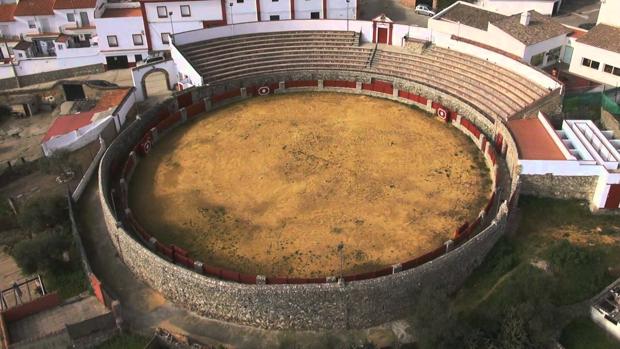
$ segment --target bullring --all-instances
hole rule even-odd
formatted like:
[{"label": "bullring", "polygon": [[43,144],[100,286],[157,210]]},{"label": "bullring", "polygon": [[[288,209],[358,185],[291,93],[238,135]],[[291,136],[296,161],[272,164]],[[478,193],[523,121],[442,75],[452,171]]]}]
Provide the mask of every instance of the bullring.
[{"label": "bullring", "polygon": [[[501,79],[483,87],[497,92],[501,102],[483,101],[470,79],[484,80],[484,76],[475,71],[476,58],[470,57],[462,72],[468,72],[463,82],[456,82],[454,76],[424,76],[424,69],[401,73],[391,67],[373,64],[373,56],[390,54],[396,48],[378,48],[365,64],[348,65],[346,57],[339,63],[331,59],[324,63],[317,63],[313,60],[324,56],[308,57],[307,64],[287,66],[281,62],[278,70],[261,71],[255,62],[242,63],[247,74],[233,74],[203,71],[204,80],[214,76],[212,83],[183,92],[141,116],[140,120],[127,128],[109,148],[101,162],[99,180],[103,208],[110,236],[121,258],[135,274],[173,301],[207,317],[267,328],[313,329],[324,328],[362,328],[396,319],[413,307],[422,288],[437,287],[450,291],[456,290],[504,232],[510,210],[518,201],[518,153],[510,133],[500,121],[541,98],[546,98],[547,105],[555,94],[539,86],[529,91],[527,80],[504,68],[494,66]],[[278,93],[324,91],[365,95],[389,99],[416,106],[433,114],[438,114],[472,140],[485,158],[493,184],[491,199],[474,218],[450,232],[452,237],[429,252],[411,260],[359,274],[347,275],[338,283],[337,275],[309,278],[303,278],[248,274],[209,265],[182,250],[159,241],[143,228],[128,204],[128,191],[136,165],[170,129],[200,115],[239,101],[265,94]],[[336,41],[333,31],[314,31],[312,39],[318,51],[325,50]],[[272,31],[264,42],[258,41],[264,56],[277,56],[279,51],[269,51],[274,35]],[[468,57],[445,48],[431,48],[430,54],[439,59],[438,51],[445,52],[445,56]],[[413,60],[421,54],[403,50],[398,53],[401,60]],[[509,89],[506,84],[519,78],[520,89]],[[229,54],[233,55],[238,48],[230,47]],[[240,46],[250,50],[247,43]],[[271,57],[262,62],[275,61]],[[337,50],[329,55],[339,55]]]}]

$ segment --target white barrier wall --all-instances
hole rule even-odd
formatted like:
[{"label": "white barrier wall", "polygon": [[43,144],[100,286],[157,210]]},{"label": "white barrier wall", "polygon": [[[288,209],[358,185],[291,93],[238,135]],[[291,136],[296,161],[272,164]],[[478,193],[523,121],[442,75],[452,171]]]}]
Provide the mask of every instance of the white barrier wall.
[{"label": "white barrier wall", "polygon": [[0,80],[5,79],[12,78],[16,77],[15,76],[13,69],[10,64],[0,64]]},{"label": "white barrier wall", "polygon": [[109,123],[113,121],[113,116],[109,115],[108,117],[98,120],[79,129],[60,136],[56,136],[41,144],[45,156],[50,156],[55,152],[60,150],[65,151],[74,151],[83,147],[96,140]]},{"label": "white barrier wall", "polygon": [[169,87],[174,87],[178,81],[177,65],[176,65],[174,60],[169,59],[162,62],[148,64],[138,67],[132,69],[132,78],[135,89],[136,101],[142,101],[146,99],[145,93],[145,86],[143,86],[143,78],[154,70],[165,70],[167,73],[168,79],[167,83]]},{"label": "white barrier wall", "polygon": [[189,78],[193,85],[198,86],[202,86],[203,84],[202,76],[196,71],[192,64],[189,63],[183,55],[179,52],[177,48],[173,45],[171,48],[171,55],[180,76],[180,78],[185,78],[186,75]]},{"label": "white barrier wall", "polygon": [[30,58],[22,60],[15,64],[15,68],[17,75],[22,76],[54,71],[91,65],[104,63],[103,57],[99,55],[93,55],[95,56],[81,57],[69,57],[65,58],[55,57]]}]

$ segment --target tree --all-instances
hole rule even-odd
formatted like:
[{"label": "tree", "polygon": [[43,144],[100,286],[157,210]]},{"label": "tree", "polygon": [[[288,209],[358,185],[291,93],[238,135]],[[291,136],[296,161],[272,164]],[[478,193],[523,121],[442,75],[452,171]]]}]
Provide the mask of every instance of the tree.
[{"label": "tree", "polygon": [[63,253],[70,248],[72,241],[70,235],[59,232],[46,231],[35,236],[34,238],[18,242],[14,247],[12,253],[19,267],[27,274],[33,274],[39,272],[58,270],[64,266]]},{"label": "tree", "polygon": [[44,198],[28,201],[19,214],[18,219],[20,226],[25,229],[34,233],[42,231],[56,226],[65,224],[68,220],[67,205],[66,199],[61,196],[54,196],[56,197]]}]

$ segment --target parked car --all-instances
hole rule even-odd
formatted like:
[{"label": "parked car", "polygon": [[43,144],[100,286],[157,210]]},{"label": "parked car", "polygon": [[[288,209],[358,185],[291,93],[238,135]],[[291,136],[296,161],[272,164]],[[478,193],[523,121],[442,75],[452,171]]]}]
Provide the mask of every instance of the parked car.
[{"label": "parked car", "polygon": [[142,61],[137,63],[137,66],[140,66],[153,63],[161,62],[165,60],[165,58],[163,54],[150,54]]},{"label": "parked car", "polygon": [[419,4],[421,5],[417,5],[415,9],[415,13],[418,14],[429,16],[433,16],[436,14],[429,6],[424,4]]}]

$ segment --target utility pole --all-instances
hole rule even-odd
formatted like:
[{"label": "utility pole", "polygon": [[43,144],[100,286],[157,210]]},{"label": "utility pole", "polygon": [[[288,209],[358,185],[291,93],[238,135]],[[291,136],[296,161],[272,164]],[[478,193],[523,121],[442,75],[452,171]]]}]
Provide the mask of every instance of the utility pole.
[{"label": "utility pole", "polygon": [[229,4],[230,8],[231,24],[232,33],[234,36],[234,25],[233,8],[233,2],[230,2]]},{"label": "utility pole", "polygon": [[21,88],[19,80],[15,67],[14,63],[9,50],[8,43],[3,33],[0,33],[1,34],[0,39],[4,41],[5,46],[7,53],[8,58],[15,78],[16,86],[17,88]]},{"label": "utility pole", "polygon": [[350,0],[346,0],[347,8],[346,12],[347,12],[346,16],[347,24],[347,31],[349,31],[349,6]]},{"label": "utility pole", "polygon": [[171,30],[172,34],[169,39],[169,45],[173,44],[174,42],[174,29],[172,17],[173,13],[173,11],[170,11],[169,13],[169,17],[171,26]]}]

